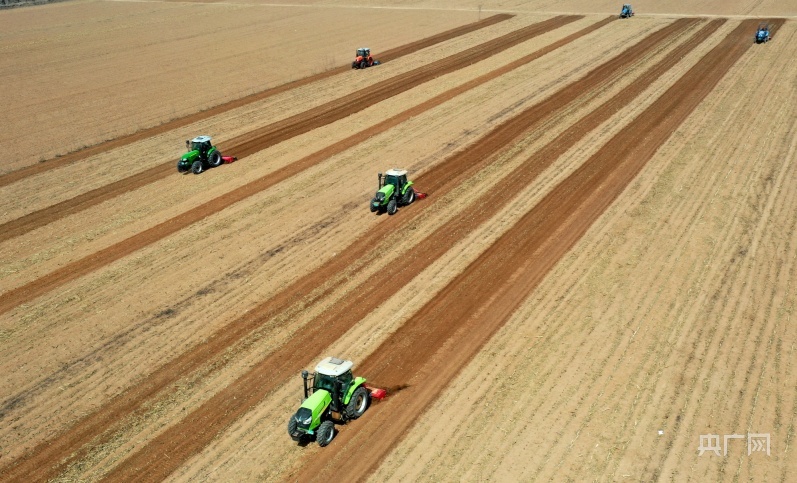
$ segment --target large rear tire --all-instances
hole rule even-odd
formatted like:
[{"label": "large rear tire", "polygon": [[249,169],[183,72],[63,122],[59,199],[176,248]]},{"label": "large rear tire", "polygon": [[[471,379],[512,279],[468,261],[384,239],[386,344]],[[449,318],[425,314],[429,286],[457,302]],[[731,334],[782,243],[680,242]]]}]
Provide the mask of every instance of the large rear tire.
[{"label": "large rear tire", "polygon": [[193,163],[191,170],[192,172],[197,175],[202,173],[204,171],[204,167],[202,163],[202,161],[198,160]]},{"label": "large rear tire", "polygon": [[387,205],[387,211],[388,215],[394,215],[397,211],[397,203],[395,198],[389,201]]},{"label": "large rear tire", "polygon": [[415,190],[411,187],[409,187],[405,195],[404,200],[405,200],[403,204],[408,205],[412,204],[415,200]]},{"label": "large rear tire", "polygon": [[328,420],[321,423],[316,432],[316,440],[320,447],[324,447],[331,443],[334,437],[334,423]]},{"label": "large rear tire", "polygon": [[208,164],[212,167],[217,167],[224,163],[223,162],[223,161],[221,153],[217,150],[215,150],[208,158]]},{"label": "large rear tire", "polygon": [[353,393],[347,406],[346,411],[348,418],[353,420],[358,418],[363,415],[369,406],[370,398],[370,394],[366,388],[360,385]]},{"label": "large rear tire", "polygon": [[360,69],[364,69],[369,66],[368,65],[366,61],[364,59],[360,64]]}]

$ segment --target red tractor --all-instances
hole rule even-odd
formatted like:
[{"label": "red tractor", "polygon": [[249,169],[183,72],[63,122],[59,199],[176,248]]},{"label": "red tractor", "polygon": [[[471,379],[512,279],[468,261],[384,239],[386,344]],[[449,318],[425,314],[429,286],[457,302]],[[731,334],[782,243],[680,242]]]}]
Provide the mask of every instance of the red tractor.
[{"label": "red tractor", "polygon": [[380,62],[372,58],[369,48],[359,48],[356,53],[356,57],[352,64],[352,69],[364,69],[375,65],[379,65]]}]

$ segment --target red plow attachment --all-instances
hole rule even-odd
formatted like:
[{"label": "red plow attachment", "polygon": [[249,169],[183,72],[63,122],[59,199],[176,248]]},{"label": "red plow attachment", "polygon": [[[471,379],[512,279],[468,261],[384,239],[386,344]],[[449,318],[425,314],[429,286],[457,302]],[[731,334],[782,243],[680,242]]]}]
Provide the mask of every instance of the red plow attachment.
[{"label": "red plow attachment", "polygon": [[415,192],[415,198],[418,199],[423,199],[427,197],[428,196],[427,193],[424,193],[417,190],[413,187],[413,191]]},{"label": "red plow attachment", "polygon": [[224,164],[228,164],[232,163],[238,159],[237,157],[231,156],[222,156],[222,161],[223,159]]},{"label": "red plow attachment", "polygon": [[375,399],[380,401],[386,397],[387,396],[387,392],[385,389],[377,388],[366,386],[370,391],[370,395],[372,399]]}]

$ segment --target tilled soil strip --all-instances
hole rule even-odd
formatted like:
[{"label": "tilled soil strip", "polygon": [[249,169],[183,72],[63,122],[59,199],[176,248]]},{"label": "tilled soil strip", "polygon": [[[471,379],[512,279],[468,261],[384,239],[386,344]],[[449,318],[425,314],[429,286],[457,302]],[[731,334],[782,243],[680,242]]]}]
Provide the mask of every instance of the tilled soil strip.
[{"label": "tilled soil strip", "polygon": [[[52,441],[43,443],[0,473],[13,480],[45,479],[56,475],[67,462],[79,457],[81,447],[108,428],[119,419],[128,415],[159,391],[207,362],[249,334],[277,312],[286,310],[305,294],[319,286],[317,277],[305,277],[250,313],[252,317],[247,317],[218,334],[214,334],[199,350],[192,351],[164,366],[149,376],[147,381],[136,386]],[[379,133],[475,87],[528,63],[601,27],[612,21],[612,17],[600,21],[520,59],[442,94],[381,123],[295,163],[297,169],[286,168],[227,194],[205,205],[210,214],[267,188],[288,177],[354,145],[366,137]],[[537,120],[541,121],[554,111],[563,107],[588,88],[607,81],[614,72],[608,70],[600,75],[593,72],[576,86],[567,87],[568,96],[560,95],[558,105],[547,101],[536,113]],[[492,146],[488,149],[470,151],[469,163],[485,160],[499,148]],[[433,184],[441,188],[435,193],[441,196],[455,185],[454,178],[447,177],[448,184]],[[358,258],[366,251],[368,243],[349,251],[351,256]],[[335,265],[327,270],[336,276],[345,268]],[[506,143],[519,134],[513,131],[504,134]],[[638,56],[634,54],[626,56],[623,65]],[[327,292],[316,293],[314,301],[320,300]],[[182,226],[180,220],[172,219],[171,224]],[[45,461],[60,461],[61,464],[46,464]],[[429,176],[418,177],[421,182]],[[130,239],[122,244],[130,245]],[[466,168],[460,163],[459,170]]]},{"label": "tilled soil strip", "polygon": [[[141,130],[135,133],[114,139],[24,168],[0,176],[0,187],[5,186],[28,177],[71,164],[77,161],[175,129],[185,126],[276,95],[281,93],[349,71],[350,66],[341,66],[334,69],[290,82],[228,102],[224,103],[201,112],[196,113],[155,126]],[[413,53],[417,51],[507,20],[515,16],[508,14],[498,14],[477,22],[459,27],[380,53],[380,61],[385,63]]]},{"label": "tilled soil strip", "polygon": [[[577,242],[640,172],[661,146],[712,90],[751,45],[749,37],[759,20],[745,20],[660,97],[543,199],[462,273],[360,364],[360,372],[378,384],[407,386],[404,390],[374,408],[373,414],[346,428],[331,447],[301,462],[299,475],[290,475],[300,481],[321,480],[332,477],[343,480],[365,478],[396,445],[453,378],[512,315],[552,268]],[[536,153],[530,160],[531,167],[546,161]]]},{"label": "tilled soil strip", "polygon": [[[529,166],[523,166],[507,178],[486,197],[480,199],[476,208],[471,208],[435,231],[416,247],[402,256],[402,263],[391,271],[391,284],[379,283],[377,275],[352,290],[350,296],[338,302],[300,330],[297,334],[231,384],[220,391],[181,421],[166,430],[112,471],[107,478],[113,480],[145,477],[149,482],[165,478],[270,392],[311,362],[310,358],[318,354],[394,293],[394,287],[403,285],[411,280],[482,223],[492,217],[503,207],[544,168],[535,169],[531,175],[517,176]],[[551,96],[559,99],[560,104],[544,101],[505,123],[514,126],[515,138],[527,130],[523,128],[554,108],[560,109],[572,102],[575,91],[586,96],[587,87],[600,85],[597,78],[607,79],[615,71],[604,68],[606,64],[619,68],[615,63],[621,59],[626,67],[654,48],[701,21],[696,19],[682,19],[649,36],[594,71],[575,83]],[[699,39],[713,32],[723,21],[718,20],[705,27],[620,94],[598,115],[590,115],[576,127],[568,130],[584,135],[627,104],[629,96],[642,91],[656,78],[666,71],[699,43]],[[489,135],[484,140],[462,154],[453,156],[447,165],[460,168],[477,149],[476,159],[505,145],[505,137]],[[562,135],[556,149],[548,149],[543,159],[550,164],[573,144],[574,137]],[[380,239],[394,228],[388,224],[381,224],[362,238],[367,240]],[[311,275],[319,286],[331,273],[321,269]],[[348,266],[357,262],[346,252],[339,254]],[[434,179],[441,183],[440,171],[435,171]],[[168,454],[170,459],[158,458],[159,454]],[[260,313],[267,317],[272,315],[265,310]]]},{"label": "tilled soil strip", "polygon": [[[29,283],[0,295],[0,315],[16,306],[134,252],[262,190],[287,176],[293,175],[322,161],[331,154],[328,149],[302,159],[286,167],[148,229],[122,242],[110,246]],[[401,75],[381,83],[382,87],[369,92],[373,101],[386,99],[431,79],[444,72],[452,72],[520,43],[581,18],[576,16],[569,16],[550,19],[524,28],[449,57],[439,63],[445,65],[432,76],[426,67],[408,79]],[[259,133],[256,137],[264,143],[259,147],[264,148],[339,119],[362,109],[365,103],[353,102],[351,109],[336,100],[288,119],[285,125],[281,124],[268,134]],[[12,226],[17,222],[21,223],[19,229],[24,232],[65,215],[60,209],[50,210],[79,199],[82,195],[65,202],[18,219],[0,226],[0,241],[5,239],[4,229],[11,233],[18,231]],[[107,199],[136,188],[124,184],[137,175],[88,193],[97,193],[109,189],[100,198]],[[66,210],[71,213],[85,209],[94,204],[97,198],[90,197]],[[247,137],[248,149],[254,149],[255,143]],[[341,149],[345,142],[333,144],[332,149]],[[151,170],[142,174],[143,179],[158,170]],[[168,173],[174,173],[173,166],[168,162]]]},{"label": "tilled soil strip", "polygon": [[[376,83],[367,89],[329,102],[236,137],[224,143],[224,152],[234,154],[240,159],[279,143],[342,119],[383,101],[441,76],[468,66],[537,36],[582,18],[578,16],[558,16],[511,32],[502,36],[444,58],[430,66],[423,66]],[[155,182],[168,176],[177,175],[174,161],[172,160],[40,210],[28,214],[0,225],[0,242],[28,232],[69,215],[77,213],[103,202]]]}]

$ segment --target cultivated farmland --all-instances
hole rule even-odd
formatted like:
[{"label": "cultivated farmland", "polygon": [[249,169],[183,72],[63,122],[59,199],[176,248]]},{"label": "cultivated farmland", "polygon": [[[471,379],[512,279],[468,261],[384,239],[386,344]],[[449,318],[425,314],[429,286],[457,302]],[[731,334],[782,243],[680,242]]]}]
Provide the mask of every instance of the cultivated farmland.
[{"label": "cultivated farmland", "polygon": [[[619,21],[615,2],[484,2],[482,7],[431,0],[384,2],[150,2],[83,0],[0,11],[0,74],[9,88],[0,93],[8,118],[1,135],[0,197],[0,370],[0,474],[4,480],[461,480],[720,480],[791,481],[797,472],[794,447],[797,400],[795,297],[797,102],[797,6],[784,2],[651,2],[635,4],[636,17]],[[355,372],[389,393],[360,419],[341,426],[328,448],[292,442],[285,427],[301,401],[301,373],[329,354],[355,361]],[[390,216],[368,212],[379,172],[405,167],[419,190],[430,195]],[[223,153],[239,159],[195,176],[175,170],[186,140],[207,133]],[[354,50],[368,45],[381,66],[350,70]],[[752,37],[761,21],[772,25],[773,41],[756,46]],[[769,435],[769,452],[748,450],[749,434]],[[721,449],[699,452],[703,435],[717,435]]]}]

